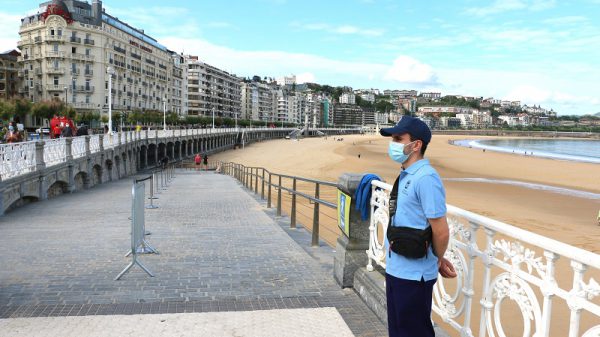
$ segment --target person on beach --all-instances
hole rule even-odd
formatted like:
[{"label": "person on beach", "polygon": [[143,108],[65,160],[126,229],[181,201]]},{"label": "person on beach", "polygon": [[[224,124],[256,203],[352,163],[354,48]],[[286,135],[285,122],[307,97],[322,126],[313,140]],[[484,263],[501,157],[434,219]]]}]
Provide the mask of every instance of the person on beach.
[{"label": "person on beach", "polygon": [[[390,195],[390,223],[385,240],[386,258],[386,291],[389,337],[435,337],[431,319],[432,293],[438,274],[446,278],[456,278],[454,266],[444,256],[449,240],[449,229],[446,217],[445,190],[439,174],[423,156],[432,137],[430,129],[422,120],[409,116],[403,116],[399,122],[393,127],[379,130],[382,136],[391,137],[388,150],[388,154],[393,161],[403,166],[394,189],[398,191],[396,195]],[[404,243],[410,238],[415,243],[413,247]]]}]

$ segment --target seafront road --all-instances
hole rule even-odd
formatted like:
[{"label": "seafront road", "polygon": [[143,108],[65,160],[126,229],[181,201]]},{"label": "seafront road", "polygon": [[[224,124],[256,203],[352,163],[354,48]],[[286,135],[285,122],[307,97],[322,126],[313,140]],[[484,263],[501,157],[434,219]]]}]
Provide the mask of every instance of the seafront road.
[{"label": "seafront road", "polygon": [[214,173],[178,170],[170,186],[159,194],[155,203],[159,208],[145,210],[148,243],[159,251],[160,255],[141,255],[140,259],[156,276],[151,278],[136,266],[119,281],[112,280],[131,260],[124,256],[130,246],[131,178],[97,186],[92,189],[21,207],[0,217],[0,336],[57,335],[96,336],[141,334],[148,336],[180,335],[201,336],[386,336],[386,328],[351,289],[341,289],[332,277],[333,250],[323,243],[317,248],[310,248],[310,236],[303,228],[292,230],[258,199],[230,177]]}]

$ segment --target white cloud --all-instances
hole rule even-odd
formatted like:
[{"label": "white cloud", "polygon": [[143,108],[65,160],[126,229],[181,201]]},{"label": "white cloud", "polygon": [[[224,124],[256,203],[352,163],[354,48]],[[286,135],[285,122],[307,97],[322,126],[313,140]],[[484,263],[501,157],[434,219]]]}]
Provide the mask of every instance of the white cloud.
[{"label": "white cloud", "polygon": [[385,79],[411,84],[433,84],[437,82],[437,77],[433,71],[432,67],[408,56],[398,56],[395,60],[391,68],[386,72]]},{"label": "white cloud", "polygon": [[22,17],[19,15],[13,15],[0,12],[0,52],[2,52],[13,49],[17,49],[17,43],[19,40],[19,36],[18,32],[20,27],[20,21]]},{"label": "white cloud", "polygon": [[522,10],[539,11],[551,8],[555,6],[556,2],[555,0],[495,0],[492,5],[485,7],[478,7],[468,8],[465,12],[472,15],[479,16],[484,16],[496,14],[509,11]]},{"label": "white cloud", "polygon": [[346,25],[334,26],[324,23],[312,23],[304,24],[296,22],[292,22],[289,26],[300,28],[305,30],[309,30],[324,31],[331,33],[345,35],[358,35],[368,37],[382,36],[386,31],[382,29],[368,28],[363,28],[351,25]]},{"label": "white cloud", "polygon": [[551,25],[574,25],[583,23],[589,21],[589,19],[583,16],[563,16],[565,17],[560,17],[549,19],[544,20],[543,23]]}]

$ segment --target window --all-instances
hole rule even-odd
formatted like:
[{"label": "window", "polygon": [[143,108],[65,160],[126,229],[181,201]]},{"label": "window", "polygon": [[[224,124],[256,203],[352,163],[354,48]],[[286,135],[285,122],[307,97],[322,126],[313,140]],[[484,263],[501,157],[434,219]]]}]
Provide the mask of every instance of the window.
[{"label": "window", "polygon": [[86,80],[85,89],[89,91],[90,89],[90,80]]},{"label": "window", "polygon": [[72,63],[72,71],[73,73],[77,73],[77,70],[76,63]]},{"label": "window", "polygon": [[72,54],[75,54],[77,52],[77,48],[76,47],[72,47]]},{"label": "window", "polygon": [[58,36],[62,36],[62,31],[63,30],[59,29],[57,31],[58,35],[57,33]]},{"label": "window", "polygon": [[55,33],[54,29],[51,29],[50,32],[50,36],[54,36],[55,34]]},{"label": "window", "polygon": [[90,101],[90,95],[86,95],[85,103],[88,103],[89,105]]},{"label": "window", "polygon": [[91,49],[90,48],[86,48],[86,52],[85,55],[90,56],[91,54]]},{"label": "window", "polygon": [[57,44],[53,44],[53,50],[54,52],[58,52],[59,50],[59,45]]},{"label": "window", "polygon": [[53,84],[56,86],[60,85],[59,84],[59,78],[58,76],[54,76],[53,79]]},{"label": "window", "polygon": [[76,31],[72,31],[72,37],[76,37],[77,36],[77,32]]},{"label": "window", "polygon": [[53,65],[54,69],[58,69],[60,64],[58,60],[54,60],[53,63]]}]

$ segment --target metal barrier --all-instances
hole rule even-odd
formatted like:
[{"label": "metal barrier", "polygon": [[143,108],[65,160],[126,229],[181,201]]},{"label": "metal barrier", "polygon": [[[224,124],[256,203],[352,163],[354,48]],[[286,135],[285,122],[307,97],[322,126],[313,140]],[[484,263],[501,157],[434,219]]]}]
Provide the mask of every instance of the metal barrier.
[{"label": "metal barrier", "polygon": [[[273,173],[262,167],[247,167],[242,164],[218,162],[216,165],[221,167],[222,172],[235,178],[257,195],[259,192],[259,179],[261,186],[260,191],[261,199],[265,199],[265,184],[267,188],[267,208],[271,208],[272,204],[272,187],[277,191],[277,215],[281,217],[282,211],[282,191],[286,191],[291,197],[290,228],[296,228],[297,222],[297,195],[309,201],[313,205],[312,214],[312,228],[308,228],[312,231],[311,246],[319,246],[320,213],[320,205],[337,210],[337,204],[320,198],[320,194],[322,186],[337,188],[337,183],[282,174]],[[314,185],[314,194],[303,193],[296,188],[299,181]],[[291,188],[284,186],[284,179],[291,181]],[[273,183],[273,177],[277,178],[277,184]]]},{"label": "metal barrier", "polygon": [[132,191],[131,229],[131,249],[126,256],[131,255],[133,260],[130,263],[114,280],[118,280],[136,264],[152,277],[155,276],[138,260],[138,254],[143,253],[159,253],[147,243],[145,239],[145,221],[144,217],[145,181],[152,179],[149,177],[138,180],[134,180]]}]

